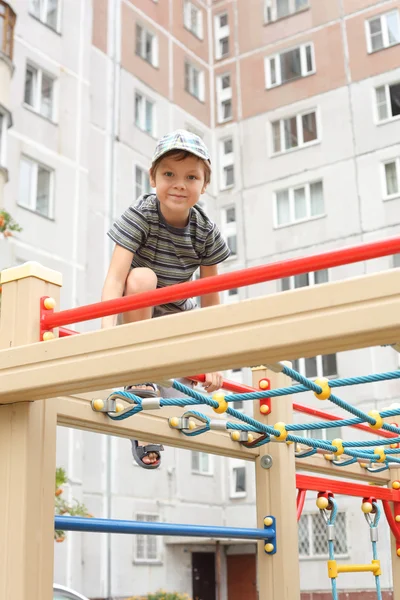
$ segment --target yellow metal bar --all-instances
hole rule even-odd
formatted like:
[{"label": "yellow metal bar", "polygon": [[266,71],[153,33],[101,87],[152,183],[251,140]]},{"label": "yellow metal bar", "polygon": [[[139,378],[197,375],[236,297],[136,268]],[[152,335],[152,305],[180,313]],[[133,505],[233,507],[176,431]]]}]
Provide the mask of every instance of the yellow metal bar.
[{"label": "yellow metal bar", "polygon": [[334,560],[328,560],[328,576],[331,578],[335,578],[341,573],[368,572],[372,572],[376,576],[381,575],[380,562],[379,560],[372,560],[372,564],[341,565],[337,565],[337,562]]}]

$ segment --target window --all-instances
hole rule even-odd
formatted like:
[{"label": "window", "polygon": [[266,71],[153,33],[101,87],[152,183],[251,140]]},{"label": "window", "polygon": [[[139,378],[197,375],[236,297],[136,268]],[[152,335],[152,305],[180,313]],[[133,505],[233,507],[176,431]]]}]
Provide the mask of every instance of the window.
[{"label": "window", "polygon": [[277,190],[275,193],[275,227],[279,227],[307,220],[324,215],[325,210],[324,201],[323,185],[322,181],[318,181],[296,187]]},{"label": "window", "polygon": [[200,101],[204,101],[205,92],[204,91],[204,72],[195,67],[194,65],[188,62],[185,62],[185,90]]},{"label": "window", "polygon": [[315,71],[313,44],[309,43],[270,57],[266,57],[265,62],[266,87],[271,88],[293,80],[313,74]]},{"label": "window", "polygon": [[393,268],[400,268],[400,253],[398,254],[393,255]]},{"label": "window", "polygon": [[230,74],[225,74],[217,77],[217,93],[218,115],[218,122],[221,123],[232,119],[232,95],[231,78]]},{"label": "window", "polygon": [[5,166],[5,153],[6,155],[5,146],[6,132],[7,122],[7,118],[4,114],[0,112],[0,166]]},{"label": "window", "polygon": [[228,20],[228,13],[222,13],[215,16],[214,22],[215,36],[215,55],[216,59],[221,59],[229,55],[230,51],[229,37],[230,31]]},{"label": "window", "polygon": [[[236,368],[238,369],[233,369],[227,372],[226,375],[226,379],[230,380],[231,381],[239,383],[243,383],[243,370],[240,368]],[[244,406],[244,401],[240,400],[241,401],[234,401],[233,404],[233,408],[236,410],[243,410]],[[235,290],[237,293],[238,294],[238,290]],[[230,392],[233,393],[235,392]]]},{"label": "window", "polygon": [[[237,229],[236,210],[235,206],[230,206],[222,210],[221,221],[221,232],[223,236],[226,240],[228,246],[231,252],[231,257],[237,256]],[[238,294],[238,290],[234,289],[236,291],[230,290],[231,294],[231,298]]]},{"label": "window", "polygon": [[136,165],[135,170],[135,189],[136,199],[145,194],[151,193],[152,189],[150,184],[150,180],[148,171]]},{"label": "window", "polygon": [[332,441],[336,439],[342,439],[342,427],[332,427],[327,429],[307,430],[298,432],[299,436],[311,439],[317,439],[327,441]]},{"label": "window", "polygon": [[234,186],[235,183],[234,168],[233,138],[226,138],[220,142],[221,171],[221,189],[226,189]]},{"label": "window", "polygon": [[59,31],[60,26],[59,22],[60,16],[60,6],[59,8],[60,0],[29,0],[29,10],[31,14],[37,18],[43,23],[47,25],[55,31]]},{"label": "window", "polygon": [[246,471],[245,462],[241,460],[233,459],[230,462],[230,498],[236,498],[245,497],[247,493],[246,482]]},{"label": "window", "polygon": [[153,136],[155,135],[154,103],[148,99],[140,93],[136,92],[135,95],[135,124],[137,127]]},{"label": "window", "polygon": [[42,215],[46,217],[52,217],[53,175],[53,171],[37,162],[22,156],[20,164],[19,181],[18,204]]},{"label": "window", "polygon": [[304,114],[298,114],[290,117],[271,122],[272,134],[272,145],[274,154],[288,151],[292,149],[299,148],[318,141],[318,133],[317,114],[315,110]]},{"label": "window", "polygon": [[192,451],[192,472],[205,475],[213,475],[212,466],[212,457],[208,454],[195,451]]},{"label": "window", "polygon": [[267,23],[290,15],[309,7],[309,0],[265,0],[265,20]]},{"label": "window", "polygon": [[25,75],[24,103],[43,116],[49,119],[53,119],[54,91],[54,79],[39,68],[34,67],[31,65],[27,65]]},{"label": "window", "polygon": [[400,26],[399,11],[395,10],[385,14],[380,15],[371,19],[366,22],[367,34],[367,42],[368,52],[373,52],[378,51],[396,44],[400,43]]},{"label": "window", "polygon": [[203,12],[189,0],[185,0],[184,7],[184,26],[196,36],[200,39],[203,39]]},{"label": "window", "polygon": [[400,193],[400,158],[398,158],[383,164],[384,174],[384,198],[389,198],[398,196]]},{"label": "window", "polygon": [[[135,560],[139,562],[160,562],[160,556],[158,536],[152,535],[143,535],[139,534],[135,536]],[[159,522],[159,516],[155,514],[140,513],[136,515],[136,521],[147,522]]]},{"label": "window", "polygon": [[235,303],[239,301],[239,290],[238,288],[234,288],[223,292],[224,296],[224,304],[228,304]]},{"label": "window", "polygon": [[[328,551],[327,531],[325,522],[320,514],[315,514],[303,514],[300,519],[298,527],[299,535],[299,552],[300,558],[328,557]],[[342,512],[338,512],[336,520],[335,537],[334,547],[336,556],[343,556],[348,554],[347,529],[346,514]]]},{"label": "window", "polygon": [[0,3],[0,51],[11,60],[13,59],[13,50],[14,34],[14,30],[16,19],[16,14],[9,5],[4,3]]},{"label": "window", "polygon": [[378,121],[383,121],[400,116],[400,83],[395,83],[393,84],[389,84],[376,88],[376,100]]},{"label": "window", "polygon": [[153,66],[158,68],[158,44],[156,35],[155,35],[141,26],[140,24],[136,24],[136,54],[144,60]]},{"label": "window", "polygon": [[289,277],[281,279],[281,290],[284,291],[302,288],[328,282],[329,278],[328,269],[317,271]]},{"label": "window", "polygon": [[293,369],[297,371],[304,376],[311,379],[314,379],[318,377],[333,377],[337,376],[338,369],[337,368],[337,359],[336,354],[330,354],[328,355],[322,355],[314,357],[297,359],[293,361]]}]

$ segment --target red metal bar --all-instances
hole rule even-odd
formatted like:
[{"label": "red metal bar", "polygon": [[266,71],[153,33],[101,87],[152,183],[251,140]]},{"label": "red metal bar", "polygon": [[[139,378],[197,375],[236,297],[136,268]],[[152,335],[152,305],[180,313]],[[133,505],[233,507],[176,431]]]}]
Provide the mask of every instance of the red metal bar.
[{"label": "red metal bar", "polygon": [[60,327],[59,330],[59,337],[67,337],[72,335],[76,335],[80,333],[74,330],[68,328],[62,327]]},{"label": "red metal bar", "polygon": [[299,521],[301,517],[306,497],[307,490],[302,489],[298,489],[297,500],[296,499],[297,509],[297,521]]},{"label": "red metal bar", "polygon": [[378,499],[396,502],[400,502],[400,491],[394,490],[379,486],[373,486],[347,482],[343,481],[298,474],[296,477],[296,485],[297,489],[301,489],[319,492],[329,490],[333,493],[364,498],[372,495]]},{"label": "red metal bar", "polygon": [[105,301],[52,314],[42,314],[42,329],[50,330],[56,327],[98,318],[146,307],[159,305],[193,297],[278,279],[291,276],[371,259],[393,254],[400,253],[400,236],[387,240],[354,246],[306,257],[277,262],[267,265],[260,266],[175,285],[126,297]]}]

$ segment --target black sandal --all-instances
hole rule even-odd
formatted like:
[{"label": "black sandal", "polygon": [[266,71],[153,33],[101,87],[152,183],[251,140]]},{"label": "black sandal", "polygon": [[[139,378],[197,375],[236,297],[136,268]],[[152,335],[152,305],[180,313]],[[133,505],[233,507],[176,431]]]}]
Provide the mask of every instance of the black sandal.
[{"label": "black sandal", "polygon": [[[157,444],[150,444],[143,446],[139,446],[138,440],[133,439],[131,440],[132,446],[132,453],[133,457],[137,464],[143,468],[148,469],[155,469],[159,467],[161,463],[161,453],[164,449],[163,445]],[[156,462],[150,464],[144,463],[142,459],[150,453],[158,453],[158,458]]]}]

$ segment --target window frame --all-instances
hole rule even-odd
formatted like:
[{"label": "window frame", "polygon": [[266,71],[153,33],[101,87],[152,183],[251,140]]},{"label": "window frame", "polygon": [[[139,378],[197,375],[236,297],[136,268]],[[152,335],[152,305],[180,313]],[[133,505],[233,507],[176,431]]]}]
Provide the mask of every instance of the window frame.
[{"label": "window frame", "polygon": [[[246,465],[245,461],[238,459],[230,459],[229,464],[229,497],[232,499],[236,499],[245,498],[248,493],[248,479]],[[237,483],[237,477],[236,472],[243,467],[245,475],[245,491],[236,491]]]},{"label": "window frame", "polygon": [[0,111],[0,168],[6,169],[7,144],[7,132],[9,120],[9,115],[1,110]]},{"label": "window frame", "polygon": [[[227,243],[229,238],[234,238],[236,246],[236,253],[231,253],[228,259],[236,259],[238,256],[238,252],[237,217],[237,207],[234,203],[221,207],[221,234],[225,239]],[[229,209],[234,209],[235,213],[235,220],[232,222],[228,222],[227,217],[227,213]]]},{"label": "window frame", "polygon": [[[55,76],[36,64],[29,61],[27,61],[25,68],[24,98],[22,103],[24,107],[52,123],[56,123],[56,116],[55,112],[56,102],[57,80]],[[51,106],[50,117],[41,112],[43,100],[42,88],[43,76],[47,77],[52,83]],[[33,81],[32,86],[33,104],[31,104],[25,100],[26,84],[26,76],[29,69],[33,74]]]},{"label": "window frame", "polygon": [[[323,356],[329,356],[327,355],[319,355],[312,357],[308,358],[316,358],[316,367],[317,373],[315,377],[310,377],[306,375],[306,358],[303,357],[296,359],[298,362],[298,372],[305,377],[313,381],[318,378],[334,379],[339,377],[338,372],[330,374],[324,373],[323,368]],[[336,367],[338,367],[337,360],[337,353],[333,353],[336,357]],[[338,368],[335,369],[338,371]]]},{"label": "window frame", "polygon": [[[394,9],[380,14],[365,20],[365,25],[367,48],[367,53],[372,54],[394,46],[400,44],[400,37],[398,41],[393,43],[389,43],[389,33],[386,16],[393,14],[396,14],[398,26],[399,33],[400,35],[400,14],[398,9]],[[372,36],[370,24],[373,20],[374,21],[380,18],[381,24],[381,29],[383,42],[383,46],[381,48],[373,49],[372,44]]]},{"label": "window frame", "polygon": [[[234,146],[234,139],[232,135],[220,139],[219,142],[220,146],[220,150],[219,154],[220,158],[220,191],[230,190],[234,188],[236,184],[235,177],[235,169]],[[229,184],[226,184],[225,174],[227,169],[232,167],[233,171],[233,183]],[[228,153],[224,153],[224,145],[227,140],[232,140],[232,151]]]},{"label": "window frame", "polygon": [[[322,139],[322,133],[319,108],[315,107],[293,114],[288,115],[274,120],[269,121],[270,154],[272,158],[274,157],[297,151],[321,143]],[[285,143],[285,127],[284,123],[288,120],[296,117],[296,123],[298,139],[298,145],[290,148],[283,148],[283,144]],[[316,132],[316,139],[304,143],[304,138],[303,117],[313,113],[315,114]],[[274,123],[279,122],[281,149],[276,151],[274,145]]]},{"label": "window frame", "polygon": [[[190,0],[185,0],[183,7],[183,20],[184,28],[194,35],[197,39],[202,40],[204,39],[204,22],[203,13],[202,9],[195,4]],[[192,12],[194,8],[197,13],[197,24],[196,31],[192,26]]]},{"label": "window frame", "polygon": [[[264,58],[265,86],[267,90],[271,89],[303,79],[316,73],[316,65],[314,43],[311,41],[306,43],[284,49],[280,52],[273,55],[269,55]],[[300,49],[300,56],[301,74],[300,76],[286,81],[282,81],[282,72],[280,59],[281,55]],[[311,52],[312,68],[309,72],[303,70],[307,67],[307,48],[310,47]],[[271,61],[275,60],[275,72],[276,82],[272,84],[271,69]]]},{"label": "window frame", "polygon": [[[310,0],[306,0],[308,5],[296,9],[296,0],[289,0],[289,4],[290,6],[288,14],[280,17],[277,16],[277,0],[264,0],[264,24],[269,24],[278,21],[282,19],[291,17],[301,12],[310,8]],[[271,13],[271,18],[268,18],[268,14],[269,10]]]},{"label": "window frame", "polygon": [[[155,68],[159,68],[159,56],[158,37],[156,33],[142,25],[140,22],[136,22],[135,33],[136,33],[135,46],[135,54],[148,64]],[[151,56],[150,60],[147,58],[146,53],[147,36],[150,36],[151,40]],[[140,47],[138,42],[139,28],[141,32]]]},{"label": "window frame", "polygon": [[[323,178],[291,186],[287,188],[280,188],[273,191],[274,198],[273,203],[273,228],[275,230],[299,224],[326,217],[326,211],[324,193],[324,187]],[[318,183],[322,183],[322,189],[324,204],[324,210],[321,214],[311,215],[311,186]],[[289,203],[290,221],[280,224],[278,222],[278,203],[277,192],[288,191]],[[305,188],[305,196],[307,212],[307,216],[300,219],[295,219],[295,204],[294,195],[295,191],[301,188]]]},{"label": "window frame", "polygon": [[[225,123],[233,120],[233,112],[232,91],[232,87],[231,80],[232,76],[230,72],[226,72],[217,76],[216,80],[217,102],[217,111],[218,123]],[[224,118],[224,103],[230,101],[231,107],[230,116]],[[229,75],[229,87],[223,88],[222,83],[223,79]]]},{"label": "window frame", "polygon": [[[374,102],[374,107],[375,121],[377,125],[383,125],[390,122],[395,121],[400,119],[400,114],[392,116],[392,110],[390,94],[390,87],[400,85],[400,78],[399,80],[393,81],[389,83],[385,83],[377,86],[373,88]],[[387,110],[389,116],[383,119],[379,119],[379,114],[377,94],[377,90],[384,87],[385,95],[385,99]]]},{"label": "window frame", "polygon": [[[150,176],[148,170],[140,164],[138,163],[134,163],[134,176],[135,196],[136,200],[141,196],[144,194],[151,193],[153,189],[151,186],[150,181]],[[146,186],[141,183],[140,186],[142,188],[142,192],[137,197],[137,190],[138,186],[137,173],[138,170],[140,170],[142,177],[143,175],[148,178],[147,179],[149,185],[148,186],[149,191],[146,191]]]},{"label": "window frame", "polygon": [[[231,52],[230,41],[230,35],[229,16],[228,11],[224,10],[214,16],[214,48],[215,60],[222,60],[230,56]],[[222,40],[228,38],[228,52],[224,53],[221,52],[221,47],[220,47]],[[220,27],[220,17],[226,15],[227,19],[227,25]]]},{"label": "window frame", "polygon": [[[400,157],[393,157],[395,158],[385,160],[381,164],[381,168],[382,190],[383,194],[382,195],[384,201],[395,199],[400,197]],[[387,164],[392,164],[393,162],[396,166],[397,188],[397,192],[390,194],[387,193],[388,189],[387,183],[386,170],[385,168]]]},{"label": "window frame", "polygon": [[[21,153],[18,186],[17,205],[20,207],[30,211],[42,217],[50,220],[54,220],[54,193],[55,185],[54,181],[55,177],[55,173],[54,169],[35,159],[22,153]],[[37,210],[37,199],[38,171],[39,167],[49,172],[50,177],[49,180],[49,195],[48,206],[49,206],[48,215],[44,214]],[[31,162],[34,167],[33,177],[31,173],[31,180],[29,183],[29,195],[30,193],[29,204],[24,204],[20,202],[20,187],[21,165],[22,161]]]},{"label": "window frame", "polygon": [[[140,90],[136,89],[134,92],[134,124],[139,130],[148,135],[154,138],[156,137],[156,102],[149,97]],[[152,104],[152,124],[151,131],[146,130],[146,103]],[[139,119],[140,123],[138,124],[136,121],[136,99],[140,96],[142,103],[141,113]]]},{"label": "window frame", "polygon": [[[138,534],[133,536],[134,544],[134,564],[158,564],[162,563],[161,550],[161,543],[160,536],[155,535],[151,534]],[[138,557],[138,541],[140,537],[144,538],[145,545],[145,549],[148,550],[146,542],[147,538],[154,538],[156,545],[156,558],[148,558],[148,555],[144,558]],[[160,517],[159,513],[139,511],[135,513],[135,520],[141,522],[160,522]],[[139,519],[139,516],[152,517],[156,518],[151,520],[145,519]]]},{"label": "window frame", "polygon": [[62,4],[62,0],[57,0],[57,22],[55,27],[48,23],[46,19],[48,12],[47,8],[50,0],[39,0],[40,6],[39,11],[39,15],[36,15],[33,11],[33,1],[29,0],[29,6],[28,11],[31,16],[39,21],[50,29],[56,33],[60,34],[61,30],[61,20]]},{"label": "window frame", "polygon": [[[308,536],[309,544],[311,551],[310,555],[305,555],[300,553],[300,546],[299,549],[299,560],[311,561],[320,560],[326,560],[329,556],[328,545],[328,541],[326,541],[326,553],[322,554],[316,554],[312,552],[313,546],[313,533],[312,524],[313,522],[312,517],[319,517],[322,522],[322,517],[318,513],[314,512],[308,512],[304,511],[300,517],[307,517],[308,525]],[[349,534],[349,521],[346,510],[342,510],[337,513],[344,515],[344,522],[346,543],[347,549],[346,553],[339,553],[335,547],[335,555],[343,559],[348,558],[350,553]]]},{"label": "window frame", "polygon": [[[185,59],[184,74],[184,88],[187,93],[200,102],[205,103],[205,75],[204,70],[195,65],[187,59]],[[198,74],[198,81],[199,93],[198,97],[194,92],[193,80],[194,82],[193,74],[196,70]],[[188,69],[188,79],[187,74],[186,69]]]},{"label": "window frame", "polygon": [[5,2],[0,2],[4,10],[4,14],[0,14],[0,27],[3,33],[0,46],[0,53],[2,53],[11,61],[13,60],[14,40],[14,32],[16,21],[16,14],[9,4]]},{"label": "window frame", "polygon": [[[213,456],[210,454],[197,451],[192,451],[191,456],[191,473],[197,475],[209,477],[214,477],[214,465]],[[193,465],[193,461],[194,455],[198,455],[199,459],[199,467],[197,470]],[[201,456],[207,456],[207,469],[202,469]]]}]

